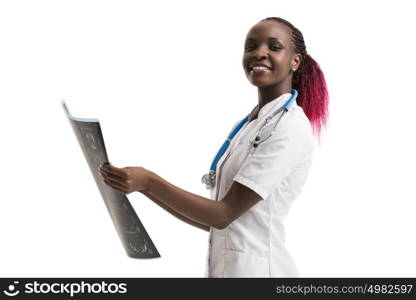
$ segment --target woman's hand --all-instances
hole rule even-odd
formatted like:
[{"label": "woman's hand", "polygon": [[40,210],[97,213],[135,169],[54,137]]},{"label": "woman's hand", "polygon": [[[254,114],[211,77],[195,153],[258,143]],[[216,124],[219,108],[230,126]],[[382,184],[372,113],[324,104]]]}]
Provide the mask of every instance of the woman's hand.
[{"label": "woman's hand", "polygon": [[100,167],[100,174],[102,175],[104,183],[105,183],[114,189],[123,194],[128,194],[135,191],[141,191],[146,189],[150,176],[150,171],[147,170],[141,167],[132,167],[118,168],[109,163],[106,163]]}]

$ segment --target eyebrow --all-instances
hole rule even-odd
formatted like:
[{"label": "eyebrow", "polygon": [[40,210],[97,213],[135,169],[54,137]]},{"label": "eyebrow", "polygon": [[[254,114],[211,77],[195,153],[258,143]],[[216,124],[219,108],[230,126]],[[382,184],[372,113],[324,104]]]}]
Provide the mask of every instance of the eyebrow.
[{"label": "eyebrow", "polygon": [[[269,40],[275,40],[279,42],[279,43],[283,43],[283,41],[277,38],[273,37],[269,38]],[[255,39],[253,38],[247,38],[246,41],[255,41]]]}]

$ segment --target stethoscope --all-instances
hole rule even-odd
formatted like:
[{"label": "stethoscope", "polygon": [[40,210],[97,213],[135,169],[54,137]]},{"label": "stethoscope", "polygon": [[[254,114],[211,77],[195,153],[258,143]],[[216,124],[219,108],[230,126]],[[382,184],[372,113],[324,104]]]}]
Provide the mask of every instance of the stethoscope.
[{"label": "stethoscope", "polygon": [[[262,143],[266,140],[271,137],[276,128],[277,125],[283,116],[290,108],[292,104],[296,99],[298,95],[297,89],[292,89],[292,95],[288,101],[281,107],[275,111],[269,116],[265,120],[255,138],[248,143],[250,147],[256,148]],[[218,151],[210,167],[209,173],[204,175],[200,181],[205,184],[207,189],[211,189],[215,187],[216,177],[216,172],[217,164],[228,148],[231,142],[234,137],[244,125],[248,121],[250,114],[238,123],[238,124],[232,131],[229,135],[226,140]],[[265,126],[279,113],[280,114],[270,134],[261,140],[261,135]]]}]

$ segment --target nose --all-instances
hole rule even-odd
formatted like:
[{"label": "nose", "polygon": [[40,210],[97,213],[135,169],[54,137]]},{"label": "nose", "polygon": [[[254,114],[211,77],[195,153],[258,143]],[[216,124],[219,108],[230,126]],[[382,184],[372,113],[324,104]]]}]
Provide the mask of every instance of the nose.
[{"label": "nose", "polygon": [[269,54],[268,49],[267,47],[259,46],[253,53],[252,57],[258,60],[260,60],[268,57]]}]

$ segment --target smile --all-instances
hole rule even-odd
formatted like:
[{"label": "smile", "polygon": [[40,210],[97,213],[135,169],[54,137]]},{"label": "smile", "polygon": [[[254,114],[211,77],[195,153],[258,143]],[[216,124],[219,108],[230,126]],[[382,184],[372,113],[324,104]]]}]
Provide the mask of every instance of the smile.
[{"label": "smile", "polygon": [[271,71],[271,69],[267,67],[263,66],[254,66],[254,68],[253,66],[249,72],[251,76],[251,74],[261,74],[270,73]]}]

